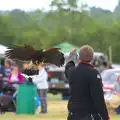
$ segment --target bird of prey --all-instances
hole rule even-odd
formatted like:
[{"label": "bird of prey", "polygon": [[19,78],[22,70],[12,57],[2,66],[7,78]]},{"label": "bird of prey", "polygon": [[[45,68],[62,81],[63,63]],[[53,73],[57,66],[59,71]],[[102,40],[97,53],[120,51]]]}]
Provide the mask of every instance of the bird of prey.
[{"label": "bird of prey", "polygon": [[17,60],[26,61],[30,61],[31,64],[32,62],[32,64],[37,66],[42,64],[44,63],[48,63],[53,64],[59,67],[63,66],[65,61],[64,55],[60,50],[59,48],[55,48],[45,49],[47,50],[43,49],[37,50],[32,47],[33,46],[27,45],[18,46],[16,45],[11,46],[13,47],[7,48],[9,49],[5,52],[5,56],[10,59]]}]

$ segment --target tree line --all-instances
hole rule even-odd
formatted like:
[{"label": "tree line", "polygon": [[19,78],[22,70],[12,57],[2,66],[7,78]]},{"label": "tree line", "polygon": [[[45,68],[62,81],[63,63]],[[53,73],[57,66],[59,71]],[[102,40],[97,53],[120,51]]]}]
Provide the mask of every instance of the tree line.
[{"label": "tree line", "polygon": [[63,42],[67,42],[75,45],[79,47],[85,44],[89,44],[96,50],[94,51],[103,52],[108,55],[109,46],[112,46],[113,58],[113,62],[118,63],[120,63],[120,56],[119,52],[120,48],[120,33],[119,35],[120,27],[120,17],[119,12],[120,14],[119,3],[114,12],[112,12],[108,10],[104,10],[100,8],[96,8],[94,7],[90,8],[85,4],[78,5],[78,0],[53,0],[51,4],[51,10],[46,12],[47,11],[36,9],[38,10],[26,12],[22,10],[16,9],[15,9],[11,11],[0,11],[0,44],[7,45],[5,46],[10,46],[13,44],[28,44],[32,45],[37,49],[41,48],[45,48],[52,47]]}]

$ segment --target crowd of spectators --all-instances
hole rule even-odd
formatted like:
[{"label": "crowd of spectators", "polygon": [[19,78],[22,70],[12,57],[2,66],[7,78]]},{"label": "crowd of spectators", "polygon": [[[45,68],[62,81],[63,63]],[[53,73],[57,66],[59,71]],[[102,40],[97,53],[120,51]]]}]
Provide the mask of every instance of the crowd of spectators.
[{"label": "crowd of spectators", "polygon": [[[19,68],[21,67],[17,62],[6,59],[1,59],[0,66],[0,93],[4,91],[2,90],[10,85],[15,88],[16,91],[19,85],[20,84],[28,82],[26,80],[30,81],[29,80],[30,78],[28,79],[23,76],[22,73],[25,73],[25,71],[28,67],[29,66],[28,63],[23,63],[22,66],[22,70]],[[36,75],[31,78],[31,82],[36,86],[38,93],[39,98],[41,105],[41,113],[47,113],[47,99],[48,85],[47,81],[48,79],[48,75],[46,70],[43,65],[42,67],[41,65],[39,66],[38,67],[38,71],[39,71],[37,75]]]}]

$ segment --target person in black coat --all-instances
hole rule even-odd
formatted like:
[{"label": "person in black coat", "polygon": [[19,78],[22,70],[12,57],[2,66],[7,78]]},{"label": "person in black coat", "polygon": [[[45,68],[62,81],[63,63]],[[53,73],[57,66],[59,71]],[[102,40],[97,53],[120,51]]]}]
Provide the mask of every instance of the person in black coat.
[{"label": "person in black coat", "polygon": [[65,74],[69,82],[70,90],[70,95],[68,105],[68,109],[69,113],[68,116],[68,120],[110,120],[106,107],[105,103],[103,90],[102,87],[102,81],[101,77],[99,73],[90,62],[92,61],[93,57],[94,51],[90,46],[86,45],[82,47],[81,48],[79,54],[79,58],[81,62],[80,62],[78,66],[75,66],[75,62],[71,61],[66,64],[65,70]]}]

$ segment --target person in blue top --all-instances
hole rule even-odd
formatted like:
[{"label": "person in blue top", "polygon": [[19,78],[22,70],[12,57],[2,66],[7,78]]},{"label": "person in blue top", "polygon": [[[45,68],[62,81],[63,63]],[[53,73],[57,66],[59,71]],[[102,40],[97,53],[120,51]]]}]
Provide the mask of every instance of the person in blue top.
[{"label": "person in blue top", "polygon": [[3,86],[3,79],[5,75],[4,62],[6,60],[2,59],[1,58],[0,65],[0,94],[2,92]]}]

